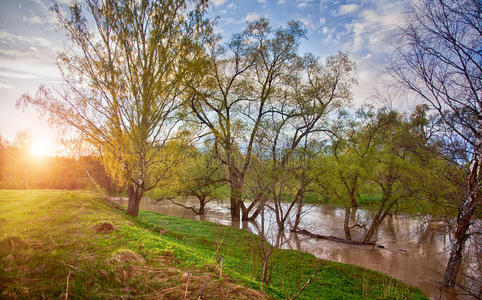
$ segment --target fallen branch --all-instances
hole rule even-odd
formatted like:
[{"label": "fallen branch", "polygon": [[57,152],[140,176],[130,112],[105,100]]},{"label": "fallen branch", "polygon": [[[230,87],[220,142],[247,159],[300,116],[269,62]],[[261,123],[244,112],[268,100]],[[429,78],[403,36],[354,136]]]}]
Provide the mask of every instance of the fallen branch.
[{"label": "fallen branch", "polygon": [[204,299],[203,296],[203,291],[205,287],[206,281],[204,278],[203,283],[200,290],[200,294],[197,300],[201,300]]},{"label": "fallen branch", "polygon": [[213,272],[214,270],[217,266],[220,266],[220,272],[219,276],[222,277],[222,272],[224,260],[224,255],[221,255],[217,260],[216,258],[216,263],[213,267]]},{"label": "fallen branch", "polygon": [[327,236],[315,234],[303,229],[292,229],[291,232],[292,232],[309,236],[315,238],[329,240],[331,241],[343,243],[357,245],[369,245],[373,246],[376,244],[372,242],[363,242],[351,240],[344,239],[332,236]]},{"label": "fallen branch", "polygon": [[184,300],[188,299],[187,298],[188,291],[189,281],[189,273],[187,273],[187,279],[185,292],[184,296]]},{"label": "fallen branch", "polygon": [[66,284],[65,300],[69,299],[68,298],[69,288],[69,281],[71,274],[71,268],[69,268],[69,272],[67,277]]},{"label": "fallen branch", "polygon": [[176,202],[172,199],[168,199],[169,201],[175,205],[182,207],[186,209],[191,210],[197,215],[200,215],[200,210],[201,209],[197,210],[193,207],[191,206],[187,206],[180,203]]},{"label": "fallen branch", "polygon": [[290,300],[293,300],[297,298],[302,292],[311,282],[315,276],[318,272],[320,268],[319,264],[312,274],[310,278],[308,279],[297,293],[297,294],[290,298]]}]

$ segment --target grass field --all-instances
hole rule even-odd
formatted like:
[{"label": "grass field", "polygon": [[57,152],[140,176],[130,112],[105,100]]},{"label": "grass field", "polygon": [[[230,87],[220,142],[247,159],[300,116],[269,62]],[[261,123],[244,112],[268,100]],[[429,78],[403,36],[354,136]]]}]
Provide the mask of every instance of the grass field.
[{"label": "grass field", "polygon": [[[319,271],[297,299],[426,299],[419,291],[377,272],[354,266],[322,261],[309,254],[296,251],[275,249],[273,253],[273,268],[270,284],[263,287],[260,281],[262,263],[258,237],[246,231],[212,223],[181,219],[142,210],[138,218],[127,217],[123,212],[112,207],[100,197],[88,192],[38,191],[0,191],[0,298],[15,299],[64,298],[80,299],[198,299],[201,292],[204,299],[239,299],[288,298],[294,295],[319,266]],[[215,259],[224,256],[222,277]]]}]

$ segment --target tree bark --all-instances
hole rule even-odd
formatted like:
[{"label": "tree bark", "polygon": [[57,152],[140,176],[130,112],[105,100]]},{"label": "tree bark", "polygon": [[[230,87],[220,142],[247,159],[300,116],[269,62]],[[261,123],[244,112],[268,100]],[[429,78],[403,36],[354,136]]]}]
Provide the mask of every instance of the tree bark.
[{"label": "tree bark", "polygon": [[230,207],[231,217],[232,221],[239,221],[240,217],[242,197],[242,179],[240,175],[234,168],[230,168],[230,180],[229,182],[231,191],[230,200]]},{"label": "tree bark", "polygon": [[203,200],[200,199],[200,206],[199,208],[198,215],[204,215],[205,213],[205,206],[207,202],[206,203],[205,199],[201,199]]},{"label": "tree bark", "polygon": [[136,217],[138,216],[140,200],[141,200],[143,193],[142,189],[138,187],[136,187],[131,184],[132,185],[128,185],[127,189],[128,199],[128,205],[127,214],[132,215],[130,216]]},{"label": "tree bark", "polygon": [[297,207],[295,219],[293,227],[294,230],[298,229],[301,222],[302,214],[303,203],[302,200],[301,202],[302,198],[299,198],[299,200],[297,204]]},{"label": "tree bark", "polygon": [[[468,231],[470,226],[470,222],[477,203],[480,203],[480,188],[481,152],[477,151],[474,159],[472,162],[468,179],[468,196],[464,201],[459,208],[459,212],[457,218],[457,226],[455,234],[455,240],[451,250],[450,257],[444,275],[443,286],[451,287],[455,286],[458,271],[462,262],[463,248],[464,250],[465,243],[469,236]],[[479,140],[479,148],[482,148],[482,144]]]},{"label": "tree bark", "polygon": [[345,209],[344,225],[344,229],[345,237],[347,240],[352,240],[351,234],[351,230],[349,224],[350,219],[351,215],[351,208],[347,207]]},{"label": "tree bark", "polygon": [[[240,201],[241,217],[242,221],[255,221],[258,215],[260,214],[261,210],[261,206],[265,202],[258,200],[260,199],[253,199],[253,201],[247,208],[242,201],[241,203]],[[256,207],[255,211],[250,216],[250,212]]]}]

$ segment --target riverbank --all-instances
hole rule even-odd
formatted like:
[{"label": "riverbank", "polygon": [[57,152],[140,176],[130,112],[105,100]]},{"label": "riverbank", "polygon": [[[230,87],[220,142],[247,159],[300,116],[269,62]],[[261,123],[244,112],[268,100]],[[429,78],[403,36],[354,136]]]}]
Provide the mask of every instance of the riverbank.
[{"label": "riverbank", "polygon": [[[260,252],[260,239],[255,235],[243,230],[211,223],[166,216],[154,212],[142,211],[138,218],[132,218],[110,206],[101,198],[87,192],[37,191],[0,191],[0,269],[0,296],[8,298],[52,298],[65,297],[66,293],[71,298],[156,298],[181,299],[186,295],[188,299],[197,299],[201,291],[206,299],[245,298],[284,298],[297,293],[318,267],[319,269],[310,284],[303,291],[297,299],[349,299],[376,298],[421,299],[425,298],[419,291],[380,273],[353,266],[320,260],[310,254],[292,250],[274,249],[272,257],[273,267],[270,284],[264,287],[263,293],[260,279],[262,263]],[[219,276],[221,269],[216,259],[223,257],[222,277]]]}]

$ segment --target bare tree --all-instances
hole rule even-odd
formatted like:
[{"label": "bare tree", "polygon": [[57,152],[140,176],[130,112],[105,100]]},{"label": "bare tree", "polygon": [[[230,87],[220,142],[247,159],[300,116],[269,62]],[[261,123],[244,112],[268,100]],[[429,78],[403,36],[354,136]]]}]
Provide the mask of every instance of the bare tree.
[{"label": "bare tree", "polygon": [[406,16],[405,25],[400,31],[400,45],[396,50],[389,72],[407,88],[423,99],[435,110],[446,125],[461,139],[467,143],[471,161],[467,179],[465,196],[458,205],[457,227],[449,259],[444,276],[443,286],[454,286],[462,258],[465,243],[469,236],[469,231],[474,210],[480,206],[482,197],[481,191],[482,139],[482,101],[481,97],[482,77],[482,55],[481,51],[482,19],[482,7],[479,0],[420,0],[409,6]]}]

